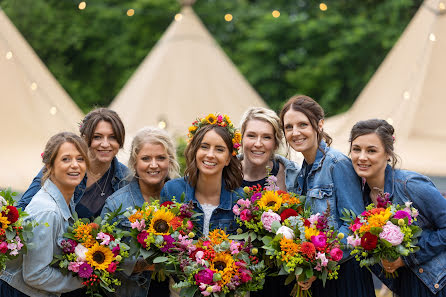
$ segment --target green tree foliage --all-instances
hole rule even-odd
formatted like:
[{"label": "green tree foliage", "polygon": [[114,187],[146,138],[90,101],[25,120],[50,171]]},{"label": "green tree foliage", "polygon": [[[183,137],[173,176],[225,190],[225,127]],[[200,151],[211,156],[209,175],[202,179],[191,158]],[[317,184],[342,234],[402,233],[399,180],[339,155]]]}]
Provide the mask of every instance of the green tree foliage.
[{"label": "green tree foliage", "polygon": [[[329,116],[344,111],[349,107],[375,71],[417,10],[423,0],[326,0],[328,8],[325,12],[319,9],[319,1],[301,0],[223,0],[198,0],[194,8],[212,34],[248,80],[271,107],[278,110],[286,99],[296,93],[307,94],[318,100]],[[180,6],[176,0],[144,0],[122,1],[115,0],[87,1],[87,8],[81,11],[77,7],[79,0],[0,0],[0,5],[16,25],[41,58],[79,106],[86,112],[96,105],[107,106],[120,90],[169,25]],[[227,12],[233,15],[232,22],[226,22],[223,17]],[[130,8],[135,9],[135,15],[129,18],[125,12]],[[280,11],[280,17],[274,18],[271,13],[274,9]]]}]

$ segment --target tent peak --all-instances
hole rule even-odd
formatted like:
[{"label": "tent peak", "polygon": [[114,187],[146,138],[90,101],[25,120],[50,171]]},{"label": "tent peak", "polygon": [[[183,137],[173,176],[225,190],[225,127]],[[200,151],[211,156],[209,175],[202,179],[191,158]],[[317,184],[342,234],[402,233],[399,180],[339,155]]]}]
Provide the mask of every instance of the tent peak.
[{"label": "tent peak", "polygon": [[195,2],[197,0],[178,0],[181,6],[183,7],[188,6],[192,6]]}]

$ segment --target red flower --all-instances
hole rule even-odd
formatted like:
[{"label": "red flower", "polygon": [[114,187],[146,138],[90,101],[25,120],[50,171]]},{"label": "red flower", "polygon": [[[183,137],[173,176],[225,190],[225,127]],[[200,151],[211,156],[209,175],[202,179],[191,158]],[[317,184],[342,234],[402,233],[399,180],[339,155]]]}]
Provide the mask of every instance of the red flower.
[{"label": "red flower", "polygon": [[378,237],[374,235],[369,232],[366,232],[361,239],[361,246],[366,250],[371,250],[375,249],[378,241]]},{"label": "red flower", "polygon": [[171,207],[169,206],[175,204],[171,201],[166,201],[164,202],[159,206],[163,206],[169,208]]},{"label": "red flower", "polygon": [[286,191],[278,190],[277,193],[278,195],[287,194],[287,192]]},{"label": "red flower", "polygon": [[296,212],[294,209],[286,209],[280,214],[281,220],[282,222],[286,220],[288,218],[294,216],[298,216],[297,210]]},{"label": "red flower", "polygon": [[113,235],[109,233],[105,232],[103,233],[109,236],[110,236],[110,241],[114,241],[115,239]]},{"label": "red flower", "polygon": [[307,219],[305,219],[304,222],[304,226],[309,227],[311,224],[311,222]]},{"label": "red flower", "polygon": [[150,235],[145,231],[143,231],[137,235],[137,241],[141,244],[143,248],[147,248],[147,242],[146,244],[145,239]]},{"label": "red flower", "polygon": [[300,252],[306,256],[308,257],[306,258],[312,259],[314,258],[316,251],[314,244],[310,242],[303,242],[300,248]]},{"label": "red flower", "polygon": [[19,214],[17,208],[9,205],[5,207],[9,210],[7,214],[4,213],[6,212],[2,212],[3,217],[4,216],[7,216],[8,220],[10,223],[11,224],[15,223],[19,218]]}]

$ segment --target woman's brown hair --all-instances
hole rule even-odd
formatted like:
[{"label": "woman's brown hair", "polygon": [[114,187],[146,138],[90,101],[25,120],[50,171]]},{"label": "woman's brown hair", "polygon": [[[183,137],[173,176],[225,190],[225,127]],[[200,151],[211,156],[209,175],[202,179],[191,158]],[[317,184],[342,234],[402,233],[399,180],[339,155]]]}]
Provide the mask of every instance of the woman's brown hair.
[{"label": "woman's brown hair", "polygon": [[231,136],[228,131],[227,128],[216,125],[206,125],[197,131],[185,149],[186,167],[184,175],[192,187],[196,187],[199,173],[196,162],[196,154],[206,133],[213,130],[223,139],[228,149],[228,152],[230,156],[230,163],[223,170],[223,177],[226,189],[230,191],[237,189],[241,186],[243,178],[241,163],[237,158],[238,157],[232,155],[232,149],[233,145]]}]

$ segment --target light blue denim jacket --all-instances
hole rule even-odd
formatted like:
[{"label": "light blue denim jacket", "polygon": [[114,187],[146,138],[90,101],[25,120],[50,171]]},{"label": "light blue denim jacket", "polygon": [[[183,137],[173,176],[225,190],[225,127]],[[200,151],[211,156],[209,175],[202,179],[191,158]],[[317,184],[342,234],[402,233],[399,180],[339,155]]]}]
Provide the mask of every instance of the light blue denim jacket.
[{"label": "light blue denim jacket", "polygon": [[[219,206],[213,211],[210,221],[210,231],[218,228],[225,230],[230,234],[235,234],[237,229],[239,227],[235,219],[235,216],[232,210],[233,206],[241,196],[243,192],[242,188],[239,188],[232,192],[227,190],[223,178],[222,182]],[[179,178],[169,181],[165,184],[161,192],[161,202],[170,201],[175,197],[177,202],[180,202],[180,198],[183,193],[185,194],[184,201],[185,203],[192,201],[194,205],[194,211],[203,214],[203,210],[195,195],[195,189],[189,184],[185,178]],[[199,230],[202,231],[203,225],[204,215],[198,217],[197,225],[199,226]]]},{"label": "light blue denim jacket", "polygon": [[388,164],[385,171],[385,184],[384,191],[390,194],[392,203],[396,204],[403,205],[407,202],[413,202],[412,206],[416,208],[419,212],[416,224],[423,230],[418,243],[420,250],[415,253],[402,258],[407,267],[411,269],[426,286],[435,294],[444,288],[446,284],[446,200],[441,194],[429,178],[418,173],[404,170],[393,170]]},{"label": "light blue denim jacket", "polygon": [[296,163],[280,155],[275,154],[275,157],[278,161],[284,165],[285,169],[285,182],[287,191],[290,192],[296,188],[297,188],[297,178],[300,171],[300,166]]},{"label": "light blue denim jacket", "polygon": [[[123,273],[119,273],[122,285],[113,293],[107,293],[108,296],[133,297],[146,297],[149,289],[151,277],[151,272],[147,271],[140,273],[132,274],[136,261],[135,257],[134,259],[127,260],[122,263]],[[110,196],[108,197],[102,210],[101,217],[105,217],[105,214],[116,211],[121,206],[122,211],[124,211],[130,207],[141,207],[145,201],[141,193],[138,181],[134,178],[128,185],[120,189]],[[124,216],[122,215],[115,219],[121,219],[118,227],[124,230],[131,230],[131,222]]]},{"label": "light blue denim jacket", "polygon": [[70,208],[74,210],[74,204],[72,199],[69,208],[62,194],[52,181],[48,179],[44,184],[40,191],[36,194],[26,209],[29,215],[25,220],[36,220],[40,225],[33,230],[34,237],[29,242],[27,254],[23,255],[12,261],[8,262],[6,270],[0,275],[0,279],[27,295],[34,297],[39,297],[60,296],[61,293],[69,292],[82,287],[81,280],[69,274],[64,276],[59,269],[50,266],[54,254],[62,254],[62,250],[58,244],[63,238],[63,234],[66,232],[68,225],[74,223]]},{"label": "light blue denim jacket", "polygon": [[[128,174],[128,168],[124,165],[118,161],[116,157],[114,157],[112,163],[115,169],[114,175],[112,178],[111,182],[113,190],[116,191],[129,183],[124,179]],[[43,176],[43,168],[33,180],[30,186],[25,192],[17,203],[17,207],[24,209],[30,202],[35,194],[40,190],[41,186],[41,179]],[[76,205],[80,201],[86,189],[87,179],[87,174],[81,182],[75,189],[73,201]]]},{"label": "light blue denim jacket", "polygon": [[[298,176],[298,187],[291,191],[301,195],[306,195],[302,191],[303,184],[306,183],[307,187],[305,206],[311,208],[312,213],[322,213],[326,211],[328,204],[330,205],[330,214],[329,223],[337,230],[345,235],[342,243],[346,244],[346,238],[349,231],[347,222],[341,220],[343,208],[351,210],[356,214],[360,214],[365,208],[362,196],[361,185],[360,180],[356,174],[349,158],[333,148],[328,147],[324,141],[321,141],[315,160],[306,180],[304,180],[304,173],[308,165],[304,159],[301,170]],[[344,261],[348,255],[349,251],[344,250]]]}]

